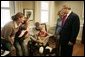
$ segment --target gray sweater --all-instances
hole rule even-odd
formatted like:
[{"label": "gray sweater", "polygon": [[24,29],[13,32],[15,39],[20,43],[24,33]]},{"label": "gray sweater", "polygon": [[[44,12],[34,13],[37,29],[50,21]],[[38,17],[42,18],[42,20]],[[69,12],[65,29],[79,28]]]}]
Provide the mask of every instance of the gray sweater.
[{"label": "gray sweater", "polygon": [[18,26],[16,29],[14,21],[11,21],[8,23],[2,28],[1,33],[1,37],[6,40],[12,43],[14,41],[13,37],[14,37],[16,32],[18,31]]},{"label": "gray sweater", "polygon": [[55,32],[55,34],[59,40],[59,35],[62,28],[62,21],[59,17],[57,20],[57,22]]}]

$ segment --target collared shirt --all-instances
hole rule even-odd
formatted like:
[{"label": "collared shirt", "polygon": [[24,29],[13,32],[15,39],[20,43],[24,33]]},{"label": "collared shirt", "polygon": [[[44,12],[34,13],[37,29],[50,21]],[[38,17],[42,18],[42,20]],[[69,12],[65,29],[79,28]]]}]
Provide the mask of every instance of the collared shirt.
[{"label": "collared shirt", "polygon": [[66,20],[72,11],[70,10],[67,15]]},{"label": "collared shirt", "polygon": [[[66,16],[64,22],[65,24],[65,22],[72,11],[70,10]],[[63,25],[64,25],[64,24],[63,23]]]},{"label": "collared shirt", "polygon": [[17,28],[22,24],[17,25],[17,24],[14,20],[14,24],[15,28]]}]

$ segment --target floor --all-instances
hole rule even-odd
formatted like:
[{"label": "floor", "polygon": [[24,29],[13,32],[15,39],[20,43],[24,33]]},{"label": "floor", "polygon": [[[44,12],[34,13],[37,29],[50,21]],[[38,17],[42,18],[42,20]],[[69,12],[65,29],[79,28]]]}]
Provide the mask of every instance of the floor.
[{"label": "floor", "polygon": [[71,56],[84,56],[84,44],[78,43],[77,42],[74,46],[73,51],[73,55]]},{"label": "floor", "polygon": [[[84,56],[84,44],[82,44],[79,42],[75,44],[73,50],[73,52],[72,56]],[[13,55],[14,57],[14,53],[12,53]]]}]

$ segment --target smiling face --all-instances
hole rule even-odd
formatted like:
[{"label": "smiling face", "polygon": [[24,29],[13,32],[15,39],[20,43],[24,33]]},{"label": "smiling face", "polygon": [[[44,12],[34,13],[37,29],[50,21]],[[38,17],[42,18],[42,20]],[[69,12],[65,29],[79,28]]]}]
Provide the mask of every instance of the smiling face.
[{"label": "smiling face", "polygon": [[68,14],[68,9],[67,8],[63,8],[62,10],[64,14]]},{"label": "smiling face", "polygon": [[22,17],[18,18],[17,22],[18,20],[18,23],[23,23],[25,19],[23,18],[25,17]]},{"label": "smiling face", "polygon": [[14,16],[13,21],[16,21],[17,23],[17,25],[19,25],[23,23],[25,19],[24,20],[24,16],[23,13],[19,12],[15,15]]},{"label": "smiling face", "polygon": [[64,14],[63,10],[60,10],[58,13],[59,17],[62,18],[63,17],[65,13]]},{"label": "smiling face", "polygon": [[69,10],[71,10],[71,8],[67,5],[63,5],[62,10],[65,14],[68,14]]}]

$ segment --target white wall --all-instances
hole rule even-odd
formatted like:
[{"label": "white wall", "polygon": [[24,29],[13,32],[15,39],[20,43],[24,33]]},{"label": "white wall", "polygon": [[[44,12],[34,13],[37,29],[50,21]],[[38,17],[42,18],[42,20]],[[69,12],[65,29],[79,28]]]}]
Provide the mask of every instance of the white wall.
[{"label": "white wall", "polygon": [[18,12],[23,12],[23,6],[22,1],[16,1],[14,2],[15,4],[15,14]]},{"label": "white wall", "polygon": [[40,22],[40,1],[35,1],[35,22]]},{"label": "white wall", "polygon": [[[50,26],[54,26],[54,25],[56,22],[57,16],[57,12],[61,9],[62,5],[66,4],[70,6],[72,8],[72,12],[73,11],[79,15],[80,19],[82,19],[83,21],[82,15],[83,11],[82,13],[83,5],[81,5],[85,3],[82,1],[50,1],[50,17],[49,15],[50,19],[49,22]],[[23,9],[33,9],[34,11],[34,18],[35,22],[40,21],[40,1],[15,1],[15,13],[19,12],[23,12]],[[52,19],[52,23],[51,21]],[[52,17],[52,15],[53,15],[53,16]],[[81,22],[82,24],[82,21]]]},{"label": "white wall", "polygon": [[55,15],[54,17],[55,11],[55,2],[54,1],[50,1],[50,9],[49,13],[50,11],[49,22],[49,26],[52,27],[53,27],[55,23],[54,24],[55,20]]}]

